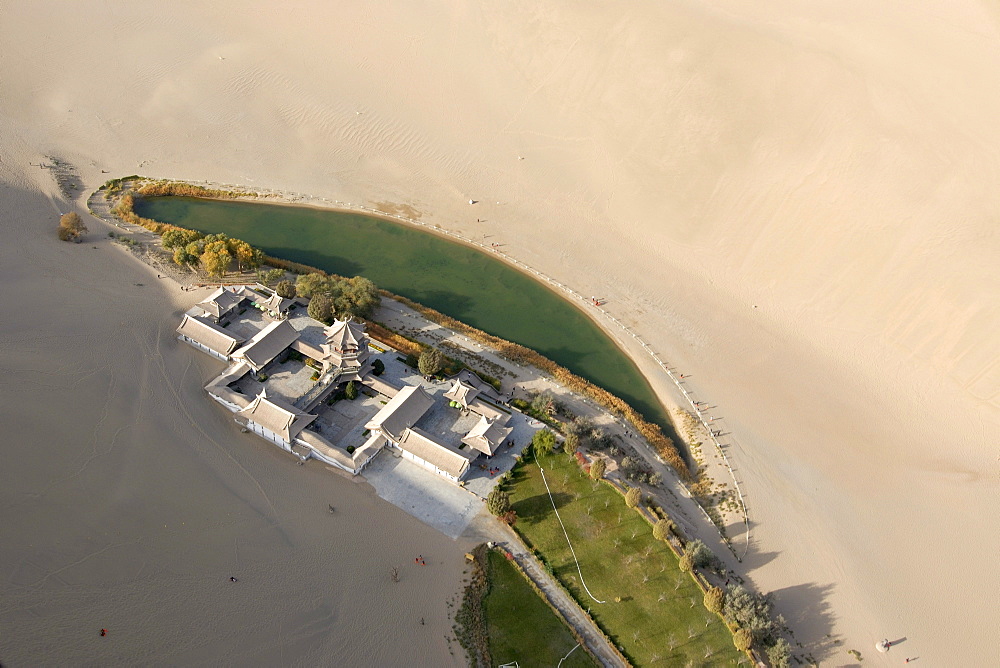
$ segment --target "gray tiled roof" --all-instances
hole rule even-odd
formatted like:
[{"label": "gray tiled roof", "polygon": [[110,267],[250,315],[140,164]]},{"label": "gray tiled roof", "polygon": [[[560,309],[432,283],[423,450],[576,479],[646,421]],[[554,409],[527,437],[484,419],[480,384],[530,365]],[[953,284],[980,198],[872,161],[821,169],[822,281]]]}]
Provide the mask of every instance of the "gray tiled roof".
[{"label": "gray tiled roof", "polygon": [[315,420],[317,416],[301,412],[282,400],[277,398],[271,399],[266,396],[266,392],[262,391],[249,405],[236,413],[241,416],[280,436],[289,443],[310,423]]},{"label": "gray tiled roof", "polygon": [[469,467],[469,459],[446,445],[438,442],[424,432],[418,429],[406,429],[399,442],[400,447],[417,457],[458,478],[462,477]]},{"label": "gray tiled roof", "polygon": [[405,430],[415,424],[433,404],[434,400],[421,386],[405,386],[365,425],[367,429],[380,430],[397,443]]},{"label": "gray tiled roof", "polygon": [[234,358],[245,359],[255,370],[259,370],[294,342],[298,337],[298,333],[287,320],[281,320],[270,324],[251,338],[247,343],[233,354]]},{"label": "gray tiled roof", "polygon": [[506,420],[489,420],[483,415],[479,421],[462,440],[462,442],[479,451],[492,456],[510,433],[513,429],[505,426]]},{"label": "gray tiled roof", "polygon": [[228,356],[238,347],[242,340],[214,323],[206,320],[186,314],[176,332],[193,340],[222,355]]}]

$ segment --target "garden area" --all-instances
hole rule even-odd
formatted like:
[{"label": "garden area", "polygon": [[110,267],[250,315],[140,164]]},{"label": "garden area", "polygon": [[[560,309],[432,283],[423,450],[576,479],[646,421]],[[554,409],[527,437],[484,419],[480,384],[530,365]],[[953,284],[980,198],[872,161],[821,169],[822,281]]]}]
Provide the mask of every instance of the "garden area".
[{"label": "garden area", "polygon": [[[591,480],[574,460],[561,452],[527,457],[514,468],[504,489],[508,492],[517,518],[516,529],[552,572],[634,665],[739,665],[750,660],[734,647],[732,635],[720,617],[704,608],[702,590],[679,568],[678,559],[667,544],[654,538],[651,525],[633,509],[627,507],[622,495],[607,483]],[[600,603],[591,598],[580,581],[576,563],[552,507],[542,476],[541,467],[574,548],[587,586]]]},{"label": "garden area", "polygon": [[582,646],[575,649],[577,641],[563,622],[532,588],[526,579],[502,553],[490,550],[487,555],[489,591],[485,599],[485,615],[487,622],[490,654],[495,665],[517,662],[518,666],[556,666],[563,657],[572,652],[561,665],[565,668],[592,668],[598,665]]}]

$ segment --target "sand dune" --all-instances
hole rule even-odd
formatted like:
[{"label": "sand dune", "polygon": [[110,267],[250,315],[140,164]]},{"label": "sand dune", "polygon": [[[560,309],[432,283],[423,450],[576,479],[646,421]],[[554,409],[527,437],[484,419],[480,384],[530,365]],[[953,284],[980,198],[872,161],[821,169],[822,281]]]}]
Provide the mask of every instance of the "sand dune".
[{"label": "sand dune", "polygon": [[[6,3],[2,23],[4,92],[0,113],[5,190],[4,247],[21,237],[37,263],[20,257],[4,266],[5,278],[38,272],[85,271],[84,250],[26,237],[50,225],[52,185],[28,163],[53,153],[77,163],[90,187],[112,175],[139,173],[270,187],[370,205],[387,202],[411,206],[425,220],[475,237],[491,233],[513,255],[584,293],[605,295],[612,310],[690,376],[689,386],[721,407],[748,499],[755,538],[747,575],[764,590],[775,590],[800,639],[831,664],[848,663],[847,648],[858,648],[874,666],[917,654],[929,665],[977,665],[998,657],[988,641],[999,620],[989,594],[1000,582],[988,566],[1000,543],[991,528],[998,509],[999,331],[997,204],[1000,41],[996,9],[974,2],[803,4],[688,3],[575,4],[571,3],[297,5],[179,4],[170,11],[143,1],[110,11],[96,3]],[[169,318],[150,288],[140,297],[92,270],[81,285],[122,321],[143,312],[147,355]],[[633,344],[625,342],[666,400],[674,400],[669,384]],[[228,429],[207,407],[198,413],[222,448],[231,448]],[[22,348],[41,326],[7,323],[3,339]],[[148,404],[136,432],[162,443],[156,412]],[[886,636],[909,638],[889,656],[875,657],[872,643]],[[100,323],[83,320],[93,331],[76,341],[82,348],[104,345]],[[229,493],[207,479],[197,490],[203,503]],[[45,305],[34,292],[11,306],[31,314]],[[220,464],[213,474],[239,487],[252,484]],[[75,417],[92,430],[102,410],[95,404]],[[185,357],[161,351],[175,366],[156,373],[182,374]],[[115,398],[128,385],[97,393]],[[191,449],[206,438],[189,432]]]}]

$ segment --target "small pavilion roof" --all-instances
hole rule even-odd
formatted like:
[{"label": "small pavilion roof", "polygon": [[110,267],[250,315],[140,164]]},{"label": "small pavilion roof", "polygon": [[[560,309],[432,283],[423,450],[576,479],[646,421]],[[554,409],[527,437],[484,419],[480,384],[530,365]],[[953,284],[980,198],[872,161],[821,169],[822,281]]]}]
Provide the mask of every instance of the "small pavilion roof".
[{"label": "small pavilion roof", "polygon": [[186,314],[176,332],[193,340],[224,356],[229,356],[239,345],[243,340],[214,323],[207,320]]},{"label": "small pavilion roof", "polygon": [[364,325],[350,320],[343,321],[337,320],[323,331],[326,337],[326,344],[335,349],[342,351],[360,348],[367,340]]},{"label": "small pavilion roof", "polygon": [[282,314],[287,312],[294,301],[294,300],[282,297],[276,293],[272,293],[267,299],[257,303],[263,303],[267,309],[273,312]]},{"label": "small pavilion roof", "polygon": [[461,441],[467,445],[485,454],[492,456],[511,432],[512,428],[505,426],[505,421],[499,420],[491,420],[482,415],[479,421]]},{"label": "small pavilion roof", "polygon": [[458,402],[464,407],[468,408],[470,403],[480,394],[480,390],[465,382],[461,378],[456,378],[453,383],[452,387],[443,395],[445,399]]},{"label": "small pavilion roof", "polygon": [[234,308],[242,301],[243,297],[241,294],[237,294],[222,287],[219,287],[204,300],[198,304],[198,307],[217,318],[220,318]]},{"label": "small pavilion roof", "polygon": [[364,427],[371,430],[380,430],[397,443],[402,436],[404,431],[414,425],[434,403],[434,399],[420,386],[408,385],[400,390]]},{"label": "small pavilion roof", "polygon": [[236,414],[259,425],[281,436],[288,444],[310,423],[318,417],[299,411],[279,398],[271,399],[266,396],[266,391],[262,390],[252,402]]},{"label": "small pavilion roof", "polygon": [[298,333],[288,320],[281,320],[270,324],[255,335],[245,345],[235,352],[233,356],[247,361],[253,369],[258,371],[294,342],[298,337]]}]

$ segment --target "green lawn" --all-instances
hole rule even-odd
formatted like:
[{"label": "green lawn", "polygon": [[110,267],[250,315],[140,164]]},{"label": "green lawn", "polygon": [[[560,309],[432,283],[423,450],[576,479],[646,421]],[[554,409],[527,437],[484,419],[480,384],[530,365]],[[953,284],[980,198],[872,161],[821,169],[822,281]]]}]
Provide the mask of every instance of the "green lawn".
[{"label": "green lawn", "polygon": [[[573,461],[560,452],[517,465],[507,486],[518,517],[516,529],[537,549],[554,573],[635,665],[707,666],[734,665],[749,660],[734,648],[731,634],[719,617],[704,609],[702,592],[687,575],[679,570],[677,559],[666,544],[654,539],[649,523],[625,505],[623,497],[608,485],[590,480]],[[605,603],[596,603],[581,586],[578,570],[543,484],[539,464],[544,467],[545,475],[579,561],[585,582],[594,596]]]},{"label": "green lawn", "polygon": [[572,654],[561,664],[565,668],[593,668],[597,665],[582,647],[573,650],[577,642],[566,626],[531,587],[521,573],[500,553],[491,550],[488,554],[490,589],[485,599],[485,613],[488,631],[490,652],[494,665],[510,664],[516,661],[521,668],[556,666],[563,657],[572,650]]}]

